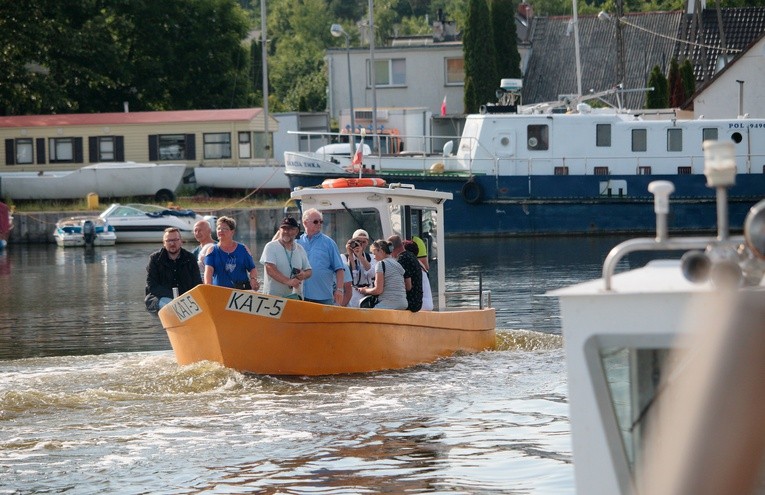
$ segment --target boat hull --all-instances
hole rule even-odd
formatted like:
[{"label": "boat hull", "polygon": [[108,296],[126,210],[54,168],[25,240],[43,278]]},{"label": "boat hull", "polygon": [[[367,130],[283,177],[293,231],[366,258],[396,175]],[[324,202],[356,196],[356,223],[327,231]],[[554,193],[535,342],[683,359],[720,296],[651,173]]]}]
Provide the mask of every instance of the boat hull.
[{"label": "boat hull", "polygon": [[[653,232],[656,226],[653,197],[648,191],[648,184],[655,180],[673,180],[676,190],[672,197],[672,210],[668,219],[669,229],[675,233],[715,231],[717,224],[715,190],[707,187],[704,175],[670,176],[653,175],[593,176],[497,176],[484,175],[382,172],[375,175],[390,184],[398,182],[414,184],[416,188],[452,192],[454,199],[445,205],[445,231],[448,236],[476,236],[599,234]],[[729,226],[739,232],[748,211],[765,194],[765,174],[739,174],[729,193]],[[318,174],[287,173],[292,187],[315,187],[328,177]]]},{"label": "boat hull", "polygon": [[325,375],[366,372],[404,368],[429,362],[461,352],[478,352],[495,347],[495,309],[487,309],[412,313],[407,311],[358,309],[330,306],[201,284],[175,300],[158,313],[171,343],[178,363],[184,365],[204,360],[213,361],[240,371],[273,375]]},{"label": "boat hull", "polygon": [[225,167],[201,166],[194,169],[195,180],[198,188],[221,189],[251,189],[266,192],[289,192],[289,183],[285,175],[284,165],[275,166],[243,166],[237,167],[229,166]]}]

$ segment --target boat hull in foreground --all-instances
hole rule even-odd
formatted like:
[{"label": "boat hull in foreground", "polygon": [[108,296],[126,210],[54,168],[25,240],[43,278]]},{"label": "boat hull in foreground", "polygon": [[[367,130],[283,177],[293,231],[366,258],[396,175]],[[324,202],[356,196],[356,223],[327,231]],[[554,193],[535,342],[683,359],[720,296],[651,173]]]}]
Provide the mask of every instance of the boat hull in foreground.
[{"label": "boat hull in foreground", "polygon": [[207,285],[200,285],[175,300],[158,313],[166,331],[179,364],[184,365],[204,360],[213,361],[240,371],[272,375],[322,375],[355,373],[404,368],[430,362],[462,352],[469,353],[492,349],[496,344],[494,308],[412,313],[408,311],[336,307]]}]

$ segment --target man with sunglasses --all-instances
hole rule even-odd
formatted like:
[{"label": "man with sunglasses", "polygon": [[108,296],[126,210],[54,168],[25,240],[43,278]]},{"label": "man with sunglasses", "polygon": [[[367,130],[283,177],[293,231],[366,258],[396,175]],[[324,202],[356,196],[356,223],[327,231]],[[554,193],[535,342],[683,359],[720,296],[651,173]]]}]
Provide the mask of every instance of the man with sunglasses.
[{"label": "man with sunglasses", "polygon": [[182,240],[180,232],[177,228],[169,227],[163,232],[163,247],[151,255],[147,268],[147,273],[145,293],[145,304],[148,311],[155,312],[173,300],[173,289],[177,288],[179,295],[202,283],[201,275],[198,267],[197,260],[192,253],[182,248]]},{"label": "man with sunglasses", "polygon": [[312,276],[304,281],[303,292],[304,300],[329,305],[342,305],[344,297],[344,279],[345,275],[344,266],[337,246],[334,240],[322,233],[323,216],[321,212],[312,208],[303,212],[302,221],[305,231],[297,241],[307,253],[309,263],[312,269]]}]

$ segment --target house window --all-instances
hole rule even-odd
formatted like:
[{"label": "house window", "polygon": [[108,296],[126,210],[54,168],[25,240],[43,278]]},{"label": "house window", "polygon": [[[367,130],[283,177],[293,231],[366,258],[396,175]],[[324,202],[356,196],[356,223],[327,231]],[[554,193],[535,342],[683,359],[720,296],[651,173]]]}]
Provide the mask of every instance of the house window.
[{"label": "house window", "polygon": [[632,129],[632,146],[631,148],[633,152],[643,152],[647,151],[647,129]]},{"label": "house window", "polygon": [[98,137],[97,140],[98,145],[97,149],[98,161],[107,162],[115,161],[115,142],[114,138],[110,136],[104,137]]},{"label": "house window", "polygon": [[678,175],[691,175],[692,173],[692,167],[688,166],[678,166],[677,171]]},{"label": "house window", "polygon": [[682,129],[676,128],[671,128],[667,130],[667,151],[672,151],[677,152],[682,151]]},{"label": "house window", "polygon": [[92,136],[88,138],[89,154],[89,162],[117,162],[125,160],[124,153],[124,136]]},{"label": "house window", "polygon": [[30,138],[24,138],[22,139],[17,139],[15,143],[15,158],[16,156],[15,164],[33,164],[33,140]]},{"label": "house window", "polygon": [[174,160],[183,159],[185,154],[185,135],[181,134],[176,135],[159,135],[159,160]]},{"label": "house window", "polygon": [[718,140],[718,129],[716,128],[703,128],[702,131],[702,143],[703,141],[712,140]]},{"label": "house window", "polygon": [[611,147],[611,124],[596,124],[596,147]]},{"label": "house window", "polygon": [[594,167],[594,175],[609,175],[609,168],[604,166],[598,166]]},{"label": "house window", "polygon": [[549,131],[547,125],[527,125],[527,149],[537,151],[548,150],[549,146]]},{"label": "house window", "polygon": [[231,133],[203,133],[204,159],[231,159]]},{"label": "house window", "polygon": [[445,58],[445,72],[446,70],[445,79],[446,85],[463,85],[465,73],[464,70],[464,58]]},{"label": "house window", "polygon": [[558,176],[559,175],[569,175],[569,167],[565,166],[556,166],[554,169],[554,175]]},{"label": "house window", "polygon": [[50,138],[48,144],[49,142],[50,163],[82,163],[83,161],[82,138],[68,138]]},{"label": "house window", "polygon": [[239,158],[246,159],[252,158],[251,136],[250,132],[239,132],[238,136]]},{"label": "house window", "polygon": [[651,175],[651,167],[649,166],[639,166],[638,169],[638,175]]},{"label": "house window", "polygon": [[[376,87],[393,86],[402,86],[406,84],[406,68],[405,59],[384,59],[382,60],[375,60],[375,83]],[[372,79],[371,74],[368,69],[367,73],[368,79],[367,86],[372,87]],[[369,69],[369,64],[366,65]]]}]

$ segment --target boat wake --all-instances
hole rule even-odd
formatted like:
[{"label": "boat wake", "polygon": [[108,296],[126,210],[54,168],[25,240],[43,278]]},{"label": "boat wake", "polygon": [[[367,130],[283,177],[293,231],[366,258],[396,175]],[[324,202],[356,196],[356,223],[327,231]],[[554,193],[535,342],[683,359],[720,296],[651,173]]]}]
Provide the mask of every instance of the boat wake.
[{"label": "boat wake", "polygon": [[519,330],[505,331],[507,330],[498,330],[496,337],[497,342],[496,351],[502,351],[513,350],[530,351],[549,350],[563,348],[563,339],[561,335],[557,335],[533,331]]}]

